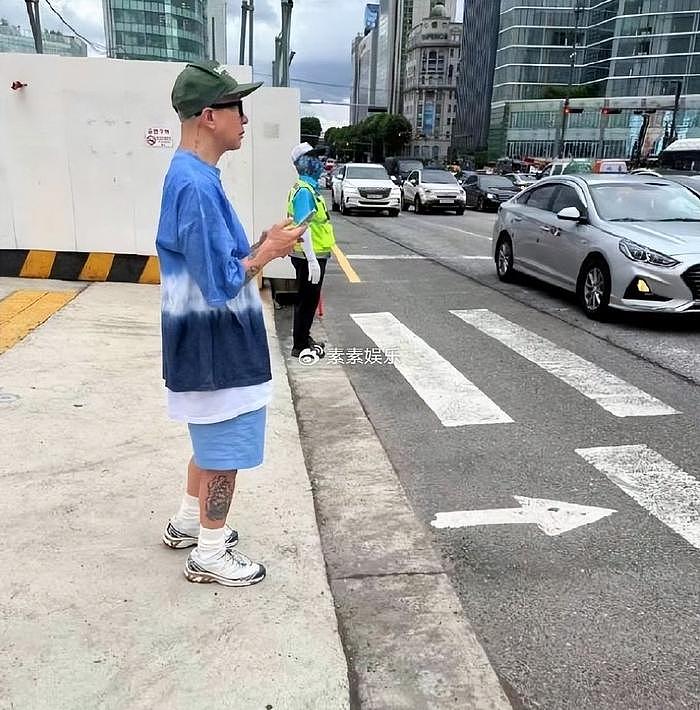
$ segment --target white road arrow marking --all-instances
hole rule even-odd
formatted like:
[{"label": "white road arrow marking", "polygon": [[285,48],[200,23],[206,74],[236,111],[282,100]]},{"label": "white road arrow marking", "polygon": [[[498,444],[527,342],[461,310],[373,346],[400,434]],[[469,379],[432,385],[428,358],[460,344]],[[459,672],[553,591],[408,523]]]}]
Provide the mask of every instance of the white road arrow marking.
[{"label": "white road arrow marking", "polygon": [[552,500],[513,496],[516,501],[520,504],[520,508],[462,511],[437,513],[431,525],[437,528],[449,528],[512,524],[536,524],[545,535],[554,536],[597,521],[618,511],[617,510],[575,504]]},{"label": "white road arrow marking", "polygon": [[663,523],[687,540],[693,546],[700,549],[700,482],[652,449],[643,444],[577,449],[576,453],[604,474],[627,494]]}]

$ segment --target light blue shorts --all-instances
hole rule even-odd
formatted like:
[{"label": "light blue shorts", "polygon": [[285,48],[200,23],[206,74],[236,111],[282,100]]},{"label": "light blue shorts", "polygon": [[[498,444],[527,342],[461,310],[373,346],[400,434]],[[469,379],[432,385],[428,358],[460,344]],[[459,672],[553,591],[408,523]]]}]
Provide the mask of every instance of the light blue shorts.
[{"label": "light blue shorts", "polygon": [[266,424],[266,406],[255,411],[246,413],[232,419],[212,424],[188,424],[196,465],[203,469],[221,471],[255,468],[263,462]]}]

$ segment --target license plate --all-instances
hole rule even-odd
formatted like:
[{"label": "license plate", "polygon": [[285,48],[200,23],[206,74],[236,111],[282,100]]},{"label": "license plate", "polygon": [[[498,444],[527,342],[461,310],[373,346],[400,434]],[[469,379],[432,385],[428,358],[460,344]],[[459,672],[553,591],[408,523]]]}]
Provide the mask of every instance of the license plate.
[{"label": "license plate", "polygon": [[438,201],[442,204],[453,204],[454,200],[452,199],[441,199]]},{"label": "license plate", "polygon": [[382,199],[384,195],[380,194],[372,193],[368,193],[368,198],[373,199]]}]

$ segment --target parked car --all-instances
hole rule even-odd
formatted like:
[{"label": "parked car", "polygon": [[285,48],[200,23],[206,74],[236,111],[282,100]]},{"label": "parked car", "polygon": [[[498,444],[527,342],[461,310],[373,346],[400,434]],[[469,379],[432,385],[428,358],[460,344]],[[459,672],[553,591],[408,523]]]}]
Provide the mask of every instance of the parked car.
[{"label": "parked car", "polygon": [[415,170],[422,170],[424,166],[421,160],[417,159],[393,157],[388,157],[385,161],[384,165],[390,177],[397,185],[402,186],[410,173]]},{"label": "parked car", "polygon": [[592,172],[597,173],[628,173],[628,169],[627,162],[623,159],[598,159],[593,162],[592,167]]},{"label": "parked car", "polygon": [[498,278],[509,281],[517,270],[576,293],[583,311],[593,319],[603,318],[610,307],[633,311],[684,313],[700,311],[700,197],[682,185],[656,177],[596,174],[555,177],[529,188],[500,208],[494,231],[493,252]]},{"label": "parked car", "polygon": [[324,176],[325,184],[326,189],[332,189],[333,179],[339,172],[342,167],[342,164],[336,164],[333,170],[326,172]]},{"label": "parked car", "polygon": [[404,210],[408,210],[410,206],[414,206],[416,213],[422,213],[431,210],[453,210],[459,215],[463,215],[465,210],[465,192],[453,174],[446,170],[425,168],[421,170],[415,170],[409,174],[402,187],[402,206]]},{"label": "parked car", "polygon": [[332,210],[347,214],[352,210],[365,211],[380,211],[387,210],[392,217],[399,217],[401,202],[401,189],[392,182],[384,167],[378,164],[349,163],[342,166],[333,177],[332,188]]},{"label": "parked car", "polygon": [[475,208],[481,211],[488,209],[497,209],[500,204],[512,198],[520,192],[520,188],[515,186],[513,182],[504,176],[498,175],[478,175],[468,177],[464,187],[466,194],[466,207]]},{"label": "parked car", "polygon": [[515,186],[522,190],[536,182],[536,177],[528,173],[509,173],[504,175],[504,177],[511,181]]},{"label": "parked car", "polygon": [[592,172],[593,165],[591,160],[587,159],[558,159],[553,161],[540,173],[539,177],[542,178],[564,174],[573,174],[588,173]]}]

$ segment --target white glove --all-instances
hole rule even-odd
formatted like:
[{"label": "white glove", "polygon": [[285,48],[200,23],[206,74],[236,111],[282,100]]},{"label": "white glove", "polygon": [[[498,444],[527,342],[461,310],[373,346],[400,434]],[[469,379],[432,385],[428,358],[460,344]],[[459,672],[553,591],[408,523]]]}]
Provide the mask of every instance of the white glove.
[{"label": "white glove", "polygon": [[318,260],[308,261],[308,274],[309,272],[308,280],[314,285],[319,283],[321,276],[321,269]]}]

